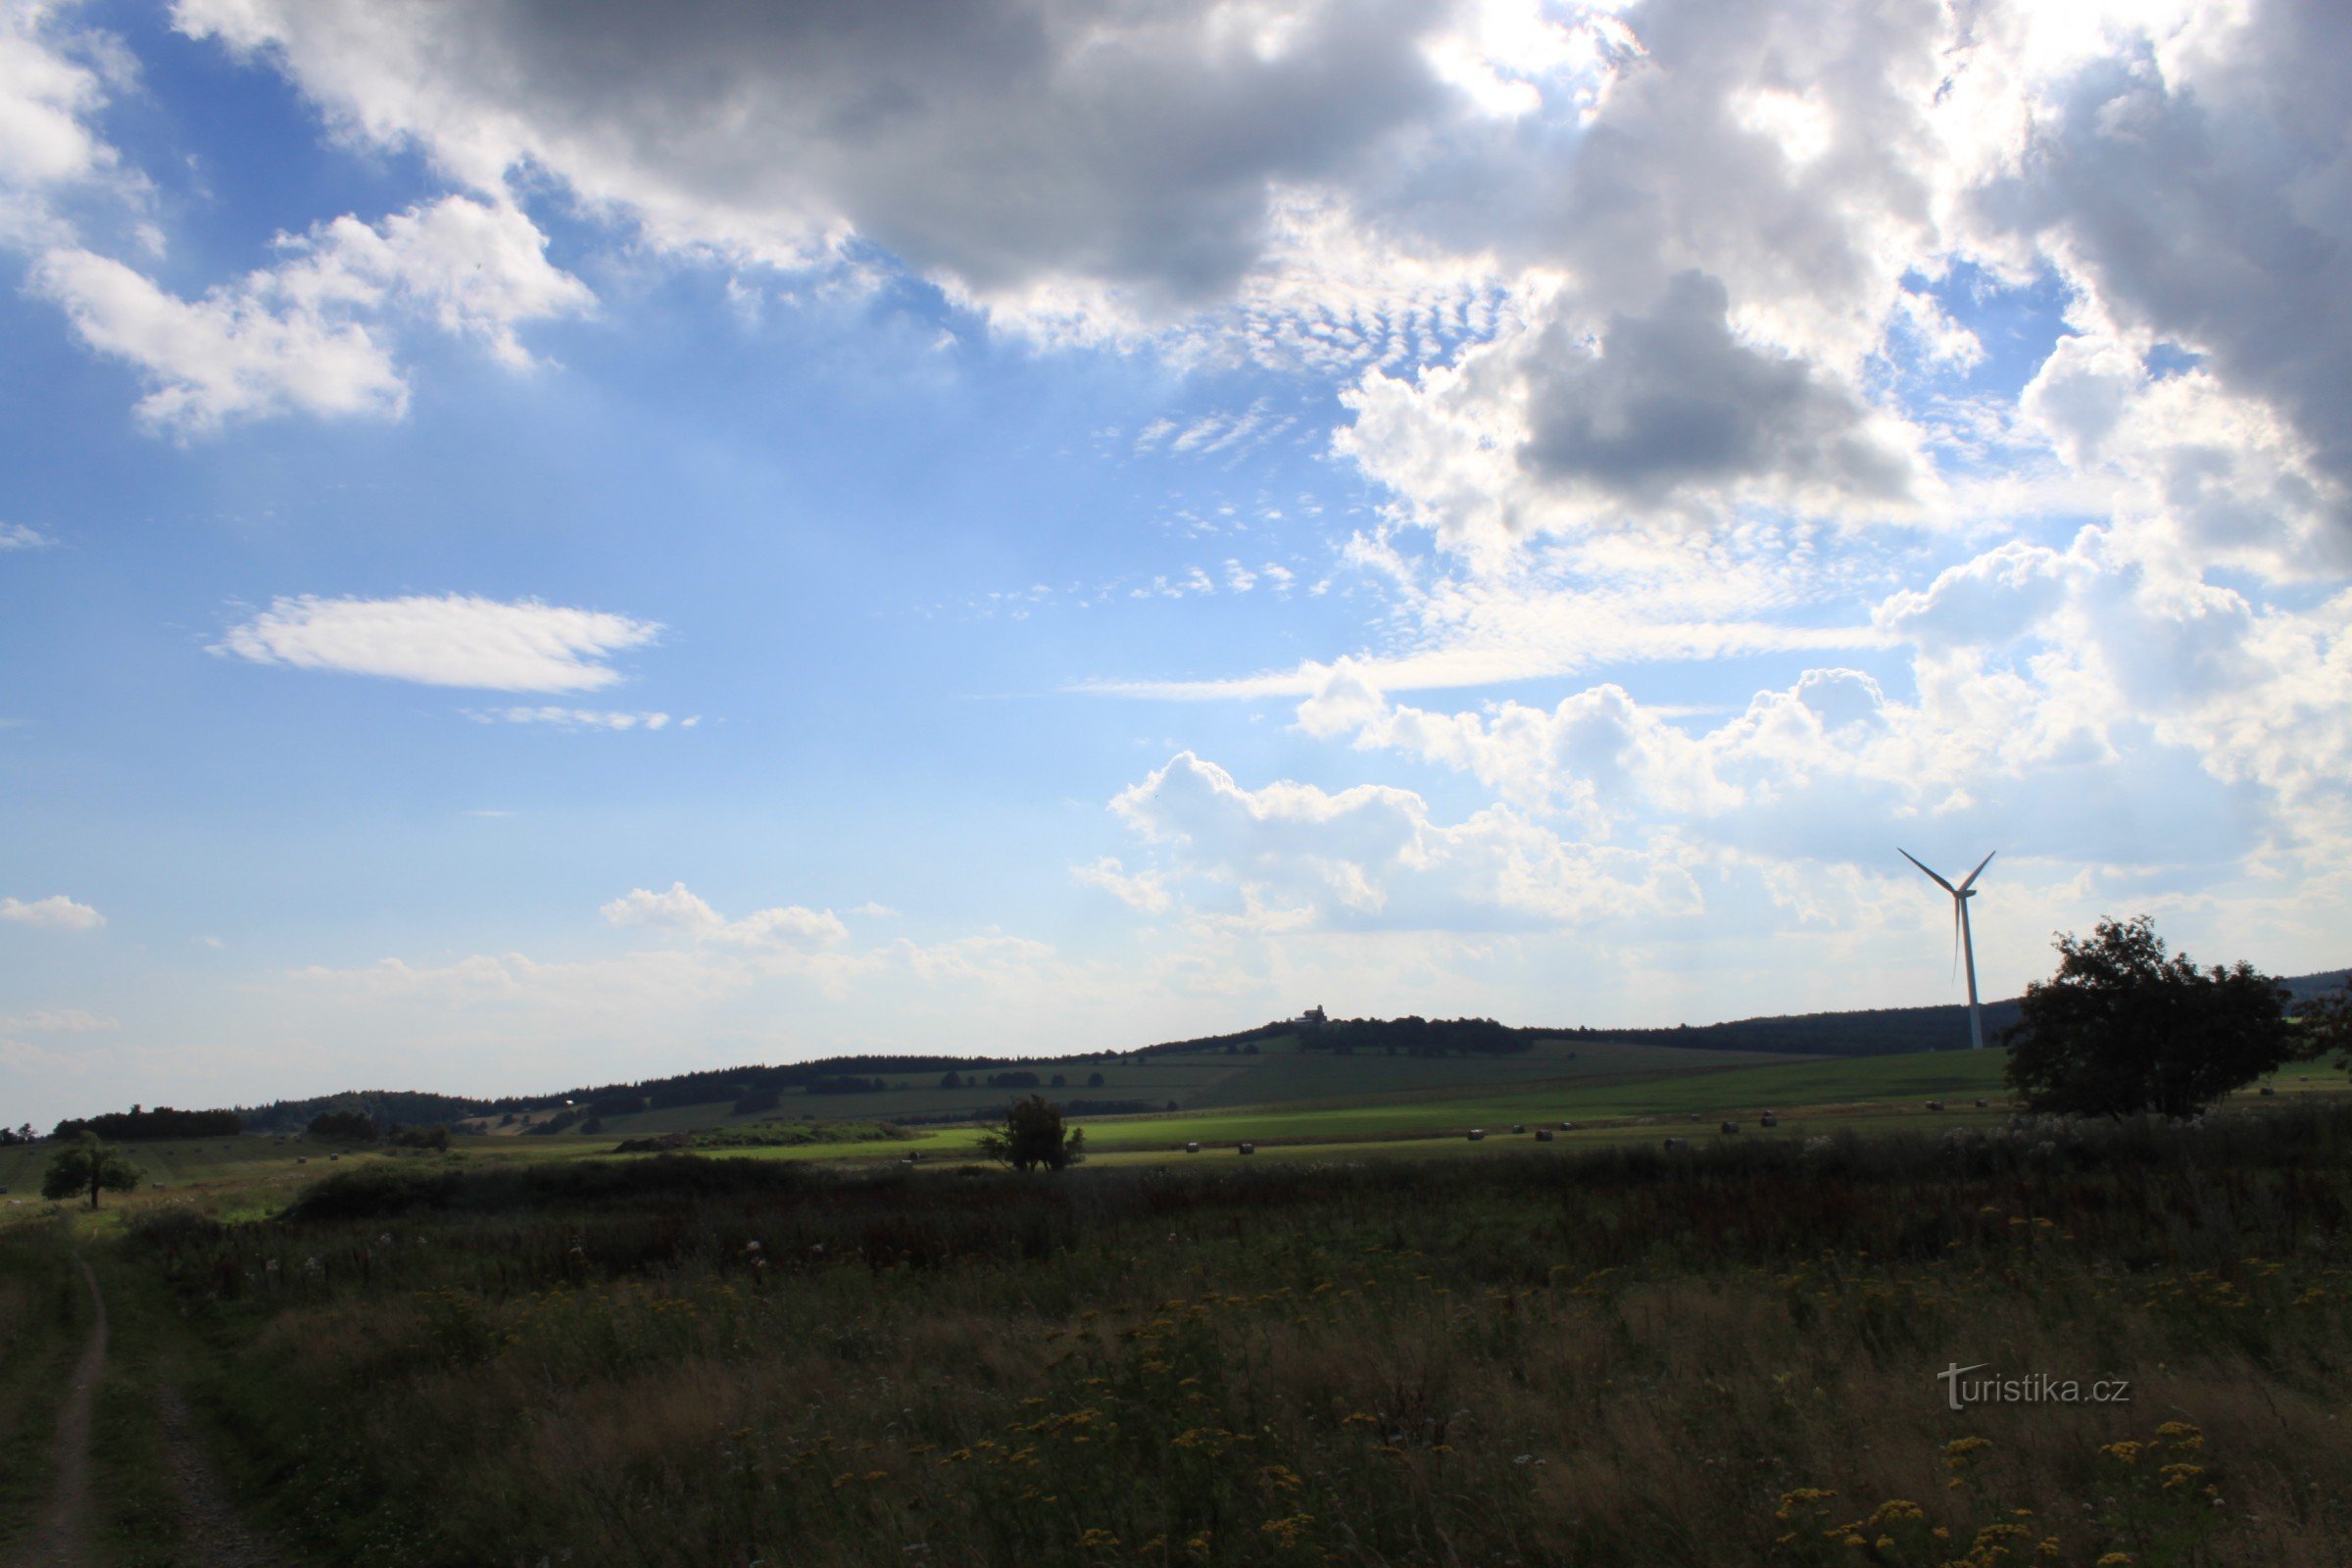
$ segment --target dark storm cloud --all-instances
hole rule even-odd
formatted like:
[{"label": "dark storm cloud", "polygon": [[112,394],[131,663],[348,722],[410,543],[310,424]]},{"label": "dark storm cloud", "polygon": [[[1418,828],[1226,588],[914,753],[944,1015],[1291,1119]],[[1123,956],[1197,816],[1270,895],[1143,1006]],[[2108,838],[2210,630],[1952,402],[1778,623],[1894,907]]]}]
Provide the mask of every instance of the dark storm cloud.
[{"label": "dark storm cloud", "polygon": [[1727,291],[1718,279],[1693,271],[1677,275],[1649,315],[1613,314],[1595,353],[1568,345],[1556,330],[1529,364],[1530,436],[1518,453],[1523,467],[1548,481],[1592,486],[1626,501],[1653,507],[1687,487],[1716,488],[1772,475],[1794,484],[1829,484],[1865,496],[1897,497],[1905,491],[1907,470],[1902,458],[1874,444],[1865,433],[1867,410],[1803,361],[1742,345],[1729,328]]},{"label": "dark storm cloud", "polygon": [[275,53],[309,93],[378,134],[413,136],[474,179],[507,159],[541,163],[584,196],[635,205],[654,220],[719,243],[847,226],[915,266],[990,291],[1064,274],[1129,285],[1167,305],[1195,304],[1224,291],[1258,256],[1273,182],[1329,178],[1368,156],[1391,129],[1440,111],[1450,95],[1431,75],[1420,42],[1445,10],[1433,0],[1356,0],[1260,12],[1169,4],[1083,5],[1054,0],[827,0],[770,7],[724,0],[488,0],[458,7],[339,0],[231,7],[185,0],[182,24]]},{"label": "dark storm cloud", "polygon": [[2352,11],[2337,0],[2271,0],[2224,41],[2217,56],[2180,62],[2177,79],[2169,82],[2151,54],[2098,64],[2070,82],[2022,177],[1986,192],[1985,207],[1997,222],[2032,234],[2061,251],[2122,318],[2203,352],[2229,385],[2272,402],[2311,445],[2325,471],[2352,483]]}]

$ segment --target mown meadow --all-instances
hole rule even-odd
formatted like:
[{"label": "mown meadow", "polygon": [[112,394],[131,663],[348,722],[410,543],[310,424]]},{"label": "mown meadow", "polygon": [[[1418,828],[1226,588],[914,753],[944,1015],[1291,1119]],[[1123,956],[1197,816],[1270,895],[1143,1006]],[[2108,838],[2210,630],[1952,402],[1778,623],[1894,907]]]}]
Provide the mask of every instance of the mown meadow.
[{"label": "mown meadow", "polygon": [[[484,1170],[421,1159],[337,1174],[276,1219],[223,1223],[195,1203],[151,1205],[100,1252],[114,1309],[170,1328],[171,1356],[232,1489],[300,1559],[382,1564],[1801,1563],[2343,1564],[2352,1548],[2352,1108],[2313,1101],[2179,1127],[2141,1125],[1616,1148],[1427,1160],[1328,1158],[1041,1175],[663,1157]],[[2129,1403],[1948,1406],[1939,1374],[1952,1364],[2132,1384]]]}]

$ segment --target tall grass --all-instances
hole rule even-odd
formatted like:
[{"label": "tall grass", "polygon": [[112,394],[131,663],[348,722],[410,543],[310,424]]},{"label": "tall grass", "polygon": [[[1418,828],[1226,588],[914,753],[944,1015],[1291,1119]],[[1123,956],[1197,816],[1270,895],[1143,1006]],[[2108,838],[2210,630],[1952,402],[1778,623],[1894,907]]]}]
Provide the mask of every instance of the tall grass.
[{"label": "tall grass", "polygon": [[[2204,1127],[2034,1128],[2013,1137],[1594,1152],[1584,1156],[1077,1172],[1057,1179],[903,1171],[719,1190],[677,1161],[639,1190],[469,1187],[466,1177],[326,1184],[280,1221],[224,1227],[183,1214],[145,1220],[127,1246],[219,1347],[210,1396],[278,1522],[323,1559],[373,1563],[662,1564],[2049,1562],[2339,1564],[2352,1558],[2352,1449],[2341,1427],[2352,1369],[2352,1112],[2318,1108]],[[1936,1374],[1953,1362],[2078,1379],[2130,1378],[2130,1404],[1947,1407]]]}]

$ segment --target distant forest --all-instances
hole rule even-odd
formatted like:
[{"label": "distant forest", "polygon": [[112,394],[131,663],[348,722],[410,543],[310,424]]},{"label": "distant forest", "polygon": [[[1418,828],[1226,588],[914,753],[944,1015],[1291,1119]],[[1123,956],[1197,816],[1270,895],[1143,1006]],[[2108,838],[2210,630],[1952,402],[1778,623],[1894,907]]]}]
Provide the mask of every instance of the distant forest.
[{"label": "distant forest", "polygon": [[[1666,1028],[1511,1027],[1486,1018],[1281,1020],[1224,1035],[1064,1056],[859,1055],[790,1064],[713,1068],[638,1082],[582,1087],[557,1094],[480,1099],[418,1092],[360,1091],[212,1111],[133,1110],[61,1122],[53,1137],[74,1138],[85,1129],[121,1141],[303,1131],[320,1113],[361,1113],[384,1128],[432,1126],[479,1116],[563,1109],[566,1126],[593,1117],[725,1102],[740,1115],[779,1107],[786,1097],[868,1093],[955,1073],[973,1087],[1033,1082],[1032,1067],[1065,1070],[1076,1063],[1105,1064],[1161,1054],[1257,1054],[1276,1042],[1295,1039],[1299,1050],[1344,1054],[1393,1052],[1416,1055],[1490,1054],[1523,1052],[1543,1038],[1716,1050],[1855,1056],[1964,1049],[1969,1039],[1965,1006],[1945,1005],[1751,1018],[1708,1025]],[[2345,982],[2342,969],[2282,978],[2294,1006]],[[1988,1046],[2019,1016],[2012,998],[1984,1004],[1984,1023]],[[1101,1099],[1068,1102],[1068,1107],[1152,1108],[1149,1102]],[[1016,1069],[983,1076],[974,1069]]]}]

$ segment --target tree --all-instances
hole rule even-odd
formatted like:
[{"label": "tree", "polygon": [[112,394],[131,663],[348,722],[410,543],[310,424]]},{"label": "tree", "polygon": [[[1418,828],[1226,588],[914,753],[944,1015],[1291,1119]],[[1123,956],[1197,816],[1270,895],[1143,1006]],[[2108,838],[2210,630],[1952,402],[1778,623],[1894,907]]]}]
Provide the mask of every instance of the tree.
[{"label": "tree", "polygon": [[2020,1021],[2005,1032],[2001,1042],[2011,1048],[2006,1079],[2034,1110],[2118,1116],[2149,1109],[2170,1116],[2187,1116],[2283,1064],[2294,1053],[2295,1040],[2284,1019],[2285,988],[2244,962],[2200,972],[2185,955],[2171,956],[2145,915],[2126,921],[2100,920],[2087,940],[2063,932],[2055,942],[2062,960],[2053,980],[2030,984],[2020,1005]]},{"label": "tree", "polygon": [[1065,1129],[1060,1107],[1034,1094],[1007,1106],[1004,1125],[988,1127],[980,1134],[979,1147],[984,1156],[1025,1172],[1041,1167],[1056,1172],[1084,1160],[1084,1130]]},{"label": "tree", "polygon": [[63,1200],[87,1192],[91,1208],[97,1208],[101,1190],[127,1192],[134,1189],[143,1175],[138,1166],[101,1142],[94,1133],[84,1132],[76,1142],[56,1153],[44,1178],[42,1192],[44,1199]]},{"label": "tree", "polygon": [[1088,1088],[1101,1088],[1105,1086],[1105,1077],[1100,1070],[1090,1074],[1087,1083]]}]

